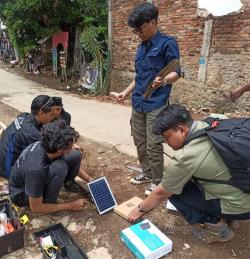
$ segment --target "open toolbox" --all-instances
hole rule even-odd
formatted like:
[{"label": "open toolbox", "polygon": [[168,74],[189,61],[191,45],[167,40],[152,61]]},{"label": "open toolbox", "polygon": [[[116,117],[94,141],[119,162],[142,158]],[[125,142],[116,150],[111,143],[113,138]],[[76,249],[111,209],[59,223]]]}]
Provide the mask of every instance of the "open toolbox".
[{"label": "open toolbox", "polygon": [[[24,228],[17,217],[15,212],[12,207],[10,200],[6,199],[2,199],[4,200],[0,200],[0,212],[3,216],[4,213],[7,217],[7,224],[10,225],[12,230],[0,236],[0,257],[5,255],[22,248],[24,247]],[[2,218],[1,222],[4,221]]]},{"label": "open toolbox", "polygon": [[87,257],[83,250],[79,247],[70,235],[66,228],[61,224],[63,223],[58,223],[36,232],[33,234],[41,249],[45,257],[45,258],[49,259],[53,258],[54,259],[87,259]]}]

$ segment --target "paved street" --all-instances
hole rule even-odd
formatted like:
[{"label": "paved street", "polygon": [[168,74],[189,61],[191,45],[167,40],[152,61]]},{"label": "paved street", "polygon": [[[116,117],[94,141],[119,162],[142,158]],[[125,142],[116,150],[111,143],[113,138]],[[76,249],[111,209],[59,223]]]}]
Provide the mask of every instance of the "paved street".
[{"label": "paved street", "polygon": [[72,126],[78,130],[81,136],[88,138],[94,141],[109,144],[116,147],[119,151],[129,155],[136,156],[136,152],[130,132],[130,127],[129,122],[130,118],[131,108],[115,104],[98,102],[94,100],[90,100],[82,99],[78,96],[70,93],[47,88],[44,86],[0,69],[0,101],[1,101],[22,112],[25,111],[30,111],[30,105],[33,98],[40,94],[46,94],[52,96],[62,96],[65,109],[72,115]]}]

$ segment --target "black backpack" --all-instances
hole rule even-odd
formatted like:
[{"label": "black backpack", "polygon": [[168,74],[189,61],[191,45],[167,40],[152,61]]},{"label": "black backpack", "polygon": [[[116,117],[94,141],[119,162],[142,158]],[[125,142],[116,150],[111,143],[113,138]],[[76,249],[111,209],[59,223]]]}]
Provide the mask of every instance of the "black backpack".
[{"label": "black backpack", "polygon": [[186,144],[193,140],[193,139],[207,135],[210,140],[228,168],[232,176],[229,181],[218,180],[208,179],[199,178],[195,177],[197,180],[201,180],[207,182],[228,184],[238,188],[244,192],[250,194],[250,118],[239,118],[220,120],[214,118],[208,117],[204,121],[211,125],[203,129],[197,131],[189,135],[184,143]]}]

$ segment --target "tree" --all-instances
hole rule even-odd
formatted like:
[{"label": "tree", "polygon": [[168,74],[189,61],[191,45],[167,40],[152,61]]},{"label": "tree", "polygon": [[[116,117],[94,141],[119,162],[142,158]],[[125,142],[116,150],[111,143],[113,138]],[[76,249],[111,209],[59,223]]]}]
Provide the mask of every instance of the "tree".
[{"label": "tree", "polygon": [[39,0],[0,0],[0,19],[2,19],[7,27],[10,38],[14,45],[23,52],[25,48],[30,48],[35,45],[38,40],[45,37],[50,36],[59,31],[67,31],[69,30],[74,31],[78,28],[83,28],[87,26],[94,26],[100,28],[100,37],[104,39],[107,32],[107,4],[106,0],[45,0],[47,1]]}]

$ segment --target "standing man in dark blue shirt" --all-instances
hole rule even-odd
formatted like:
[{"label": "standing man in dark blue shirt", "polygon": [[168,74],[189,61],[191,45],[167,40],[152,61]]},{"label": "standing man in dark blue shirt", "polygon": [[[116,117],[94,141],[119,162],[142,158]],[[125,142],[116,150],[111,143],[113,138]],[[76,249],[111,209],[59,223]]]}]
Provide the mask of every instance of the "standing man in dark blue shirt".
[{"label": "standing man in dark blue shirt", "polygon": [[[163,171],[163,140],[152,133],[152,125],[156,117],[160,112],[167,105],[173,83],[180,77],[180,68],[173,72],[162,78],[156,75],[174,59],[179,59],[179,50],[177,42],[173,37],[162,34],[157,30],[158,9],[152,3],[143,3],[136,6],[130,14],[128,18],[128,25],[132,28],[134,33],[139,36],[142,41],[137,50],[135,61],[135,68],[136,76],[132,83],[116,97],[118,101],[123,101],[132,91],[132,107],[131,130],[137,150],[139,160],[142,166],[143,173],[136,176],[130,179],[131,184],[139,184],[151,182],[150,187],[146,190],[145,195],[149,195],[155,188],[161,180]],[[144,97],[148,84],[153,81],[154,90],[151,96],[147,99]]]}]

